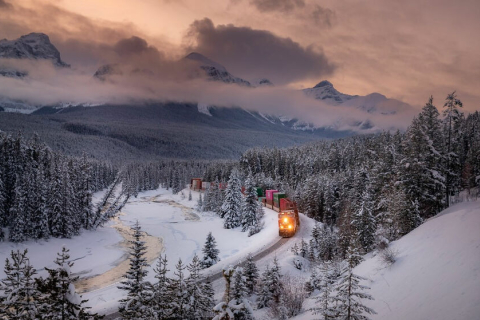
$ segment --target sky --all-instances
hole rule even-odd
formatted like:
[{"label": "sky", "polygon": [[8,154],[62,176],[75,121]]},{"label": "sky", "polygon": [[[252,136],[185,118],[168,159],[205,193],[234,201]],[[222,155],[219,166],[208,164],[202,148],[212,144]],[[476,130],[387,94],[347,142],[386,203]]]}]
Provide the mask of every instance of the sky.
[{"label": "sky", "polygon": [[[66,62],[75,70],[90,75],[101,65],[107,63],[127,63],[141,70],[152,69],[170,82],[164,86],[180,95],[195,99],[204,88],[198,87],[196,92],[181,93],[181,88],[171,86],[173,81],[178,83],[181,66],[176,62],[190,52],[196,51],[225,66],[232,74],[250,80],[268,77],[278,88],[293,90],[310,87],[327,78],[339,91],[349,94],[364,95],[375,92],[410,104],[419,110],[432,94],[437,107],[441,108],[447,94],[455,90],[464,104],[465,111],[480,110],[480,104],[480,0],[447,1],[443,0],[367,0],[201,0],[0,0],[0,38],[14,39],[29,32],[42,32],[48,34]],[[155,88],[156,93],[167,91]],[[92,88],[85,88],[82,94]],[[273,105],[279,101],[269,101]]]}]

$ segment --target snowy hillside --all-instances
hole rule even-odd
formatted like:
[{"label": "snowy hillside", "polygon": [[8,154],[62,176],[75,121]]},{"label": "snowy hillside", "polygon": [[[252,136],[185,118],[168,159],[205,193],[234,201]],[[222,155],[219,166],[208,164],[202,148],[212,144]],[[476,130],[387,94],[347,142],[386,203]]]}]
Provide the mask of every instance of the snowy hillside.
[{"label": "snowy hillside", "polygon": [[[397,261],[391,267],[385,267],[380,261],[378,256],[367,255],[366,260],[354,269],[354,273],[370,279],[364,283],[372,289],[367,291],[376,299],[372,301],[365,301],[365,304],[374,309],[378,314],[369,316],[373,320],[387,319],[391,320],[452,319],[465,320],[478,319],[480,312],[480,201],[456,204],[433,217],[407,235],[391,244],[391,248],[398,251]],[[308,312],[294,318],[298,320],[314,319],[319,318]],[[305,310],[315,305],[312,298],[304,304]]]},{"label": "snowy hillside", "polygon": [[311,97],[317,100],[321,100],[329,104],[333,105],[337,105],[356,97],[358,96],[354,96],[342,93],[335,89],[332,83],[326,80],[323,80],[316,85],[312,88],[308,88],[303,90],[304,94],[309,97]]}]

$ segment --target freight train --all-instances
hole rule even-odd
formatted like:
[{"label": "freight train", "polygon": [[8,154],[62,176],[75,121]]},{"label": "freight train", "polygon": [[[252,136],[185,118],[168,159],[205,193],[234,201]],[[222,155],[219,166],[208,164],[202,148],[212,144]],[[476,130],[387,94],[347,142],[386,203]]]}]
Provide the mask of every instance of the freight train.
[{"label": "freight train", "polygon": [[[258,200],[263,206],[278,212],[278,216],[279,236],[284,237],[292,237],[296,232],[300,225],[300,221],[296,203],[288,199],[285,193],[282,193],[277,190],[266,190],[264,196],[264,189],[256,187],[256,191]],[[212,185],[212,183],[203,181],[199,178],[191,178],[190,188],[193,190],[203,191]],[[227,184],[222,183],[218,185],[220,189],[225,189]],[[246,188],[242,186],[242,194]]]},{"label": "freight train", "polygon": [[300,221],[297,207],[295,202],[288,199],[285,193],[282,193],[277,190],[266,190],[265,197],[261,197],[260,194],[263,190],[257,187],[257,193],[259,196],[259,201],[266,207],[278,212],[279,236],[284,237],[292,237],[296,232],[300,225]]}]

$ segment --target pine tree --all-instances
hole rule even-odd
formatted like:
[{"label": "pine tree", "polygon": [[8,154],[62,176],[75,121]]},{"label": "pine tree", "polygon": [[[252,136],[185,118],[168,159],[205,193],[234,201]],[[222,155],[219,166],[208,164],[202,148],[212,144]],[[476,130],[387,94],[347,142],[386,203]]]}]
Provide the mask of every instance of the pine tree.
[{"label": "pine tree", "polygon": [[248,292],[247,286],[246,279],[244,275],[243,268],[239,267],[236,267],[234,273],[233,277],[232,300],[236,305],[243,305],[242,307],[233,311],[234,315],[234,319],[239,320],[248,320],[253,319],[253,311],[248,300],[246,298]]},{"label": "pine tree", "polygon": [[317,307],[312,308],[311,311],[316,315],[320,315],[322,320],[337,319],[337,312],[335,307],[335,303],[336,299],[333,295],[334,285],[335,281],[330,262],[324,262],[319,269],[319,275],[317,279],[317,286],[314,288],[319,290],[321,294],[316,297],[316,301]]},{"label": "pine tree", "polygon": [[168,261],[166,255],[162,258],[161,254],[158,259],[156,267],[154,268],[155,276],[157,282],[153,286],[153,298],[151,302],[152,308],[152,314],[155,319],[167,319],[171,315],[170,306],[170,297],[168,293],[168,288],[170,280],[167,276],[168,269],[167,268]]},{"label": "pine tree", "polygon": [[279,304],[280,302],[283,291],[283,284],[281,280],[282,276],[280,272],[281,270],[276,257],[275,256],[274,261],[272,268],[267,267],[262,275],[261,288],[258,297],[257,302],[258,307],[261,308],[269,306],[273,304]]},{"label": "pine tree", "polygon": [[263,228],[264,226],[264,222],[262,222],[262,218],[264,217],[265,213],[262,205],[258,202],[257,201],[256,207],[257,205],[256,212],[256,217],[254,223],[249,229],[249,233],[248,235],[249,237],[260,232]]},{"label": "pine tree", "polygon": [[204,254],[203,258],[202,263],[203,268],[207,268],[215,264],[219,261],[220,261],[219,256],[218,258],[219,251],[216,247],[216,241],[211,232],[208,233],[205,244],[203,249],[202,250],[203,254]]},{"label": "pine tree", "polygon": [[9,214],[12,220],[11,225],[9,239],[13,242],[20,242],[26,240],[26,236],[27,232],[26,227],[28,219],[27,212],[27,195],[24,186],[19,177],[17,177],[15,187],[14,200],[10,210]]},{"label": "pine tree", "polygon": [[246,261],[244,268],[244,275],[246,279],[246,283],[247,293],[250,294],[254,293],[258,280],[259,276],[259,272],[258,268],[255,263],[251,254],[249,254]]},{"label": "pine tree", "polygon": [[221,210],[220,216],[225,219],[224,222],[224,228],[229,229],[235,228],[241,225],[241,211],[242,201],[241,184],[240,180],[238,176],[238,170],[233,170],[230,176],[227,187],[225,191],[225,198]]},{"label": "pine tree", "polygon": [[188,201],[192,201],[192,195],[191,190],[189,190],[188,199]]},{"label": "pine tree", "polygon": [[130,268],[124,276],[124,279],[118,288],[127,291],[127,296],[120,300],[119,312],[121,313],[123,319],[147,319],[144,317],[150,313],[147,307],[148,302],[151,298],[151,285],[145,278],[149,272],[145,269],[149,266],[145,257],[146,251],[145,241],[142,241],[143,235],[141,231],[141,227],[137,219],[136,224],[132,227],[133,235],[133,240],[130,240]]},{"label": "pine tree", "polygon": [[258,224],[257,217],[257,210],[258,206],[257,195],[256,189],[254,187],[251,175],[247,179],[245,183],[245,195],[244,200],[242,204],[242,215],[241,213],[242,218],[241,222],[242,228],[242,232],[244,232]]},{"label": "pine tree", "polygon": [[194,255],[191,263],[187,267],[188,271],[190,272],[189,276],[186,280],[186,282],[190,304],[187,313],[186,319],[191,319],[193,320],[207,318],[210,314],[213,307],[213,301],[211,296],[207,296],[206,293],[208,294],[209,288],[206,290],[200,271],[202,268],[201,263],[197,255]]},{"label": "pine tree", "polygon": [[78,281],[78,276],[72,276],[71,269],[74,263],[70,261],[69,250],[63,247],[62,252],[57,254],[57,258],[54,263],[58,266],[56,269],[45,268],[49,275],[47,279],[36,279],[39,290],[42,294],[41,303],[42,301],[40,314],[46,319],[64,320],[67,319],[99,319],[100,317],[96,314],[89,314],[86,307],[81,306],[88,300],[82,300],[80,296],[75,292],[74,282]]},{"label": "pine tree", "polygon": [[169,287],[169,295],[171,298],[171,318],[180,320],[187,319],[188,312],[190,307],[190,299],[186,281],[184,271],[186,267],[180,258],[177,264],[176,264],[174,273],[175,277],[171,279]]},{"label": "pine tree", "polygon": [[376,223],[375,218],[373,215],[373,202],[370,194],[366,189],[362,195],[359,206],[356,210],[353,218],[352,225],[354,226],[360,243],[365,252],[371,251],[375,239],[374,237],[376,228]]},{"label": "pine tree", "polygon": [[202,195],[200,192],[199,197],[197,203],[197,210],[200,211],[205,211],[204,202],[203,204]]},{"label": "pine tree", "polygon": [[377,314],[374,310],[362,304],[362,299],[373,300],[373,297],[363,291],[370,288],[359,284],[360,280],[367,280],[353,273],[354,266],[358,263],[359,257],[357,250],[354,247],[350,246],[347,255],[347,260],[342,269],[340,277],[335,288],[337,292],[335,300],[336,302],[336,314],[339,319],[352,320],[366,320],[370,319],[363,313],[372,314]]},{"label": "pine tree", "polygon": [[0,292],[2,292],[0,300],[0,318],[5,319],[37,319],[39,316],[38,302],[39,298],[39,293],[35,284],[34,277],[37,273],[31,264],[27,255],[27,248],[23,253],[18,250],[10,252],[11,262],[7,257],[5,264],[5,272],[6,278],[0,282]]},{"label": "pine tree", "polygon": [[450,94],[448,94],[444,105],[443,117],[444,127],[446,142],[446,206],[449,207],[449,196],[458,178],[459,154],[458,153],[459,131],[459,124],[463,116],[463,114],[458,108],[464,107],[462,103],[457,97],[455,91]]}]

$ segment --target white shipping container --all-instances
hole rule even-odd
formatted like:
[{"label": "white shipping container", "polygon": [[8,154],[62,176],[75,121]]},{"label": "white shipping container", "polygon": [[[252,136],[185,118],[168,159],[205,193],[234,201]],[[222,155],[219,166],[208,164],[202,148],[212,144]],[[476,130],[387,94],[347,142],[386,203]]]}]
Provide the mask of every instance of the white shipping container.
[{"label": "white shipping container", "polygon": [[202,182],[202,189],[206,189],[210,186],[210,182]]}]

